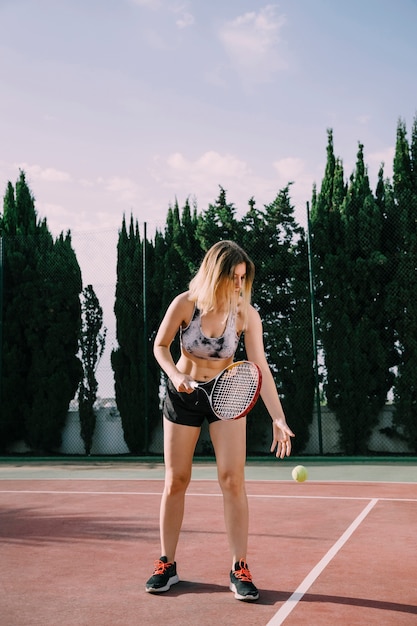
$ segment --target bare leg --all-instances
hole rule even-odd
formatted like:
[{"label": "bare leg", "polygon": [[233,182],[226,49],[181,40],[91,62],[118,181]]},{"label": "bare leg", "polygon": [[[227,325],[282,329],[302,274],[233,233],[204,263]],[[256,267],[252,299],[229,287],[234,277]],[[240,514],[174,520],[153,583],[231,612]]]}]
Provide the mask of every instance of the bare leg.
[{"label": "bare leg", "polygon": [[165,468],[165,484],[160,507],[160,529],[161,555],[165,555],[170,563],[174,561],[178,541],[183,519],[185,494],[191,478],[193,456],[200,432],[200,428],[176,424],[164,419],[164,446]]},{"label": "bare leg", "polygon": [[232,570],[235,563],[241,559],[246,560],[248,537],[248,504],[245,486],[246,434],[246,417],[239,420],[226,422],[225,421],[215,422],[210,425],[210,433],[213,444],[215,450],[219,482],[223,495],[225,525],[232,558]]}]

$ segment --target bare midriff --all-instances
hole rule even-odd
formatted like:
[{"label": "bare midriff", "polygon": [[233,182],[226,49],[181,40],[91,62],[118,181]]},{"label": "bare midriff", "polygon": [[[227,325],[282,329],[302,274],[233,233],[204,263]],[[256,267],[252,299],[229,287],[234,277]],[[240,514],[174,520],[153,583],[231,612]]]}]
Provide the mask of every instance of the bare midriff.
[{"label": "bare midriff", "polygon": [[204,382],[212,379],[231,363],[233,362],[233,357],[222,359],[210,360],[201,359],[188,353],[183,348],[181,356],[176,366],[179,371],[190,376],[195,380],[199,382]]}]

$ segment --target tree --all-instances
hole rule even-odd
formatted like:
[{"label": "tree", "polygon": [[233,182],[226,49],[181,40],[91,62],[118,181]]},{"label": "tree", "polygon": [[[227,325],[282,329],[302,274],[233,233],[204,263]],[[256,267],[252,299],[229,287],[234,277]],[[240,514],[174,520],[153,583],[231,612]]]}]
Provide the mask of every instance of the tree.
[{"label": "tree", "polygon": [[145,425],[139,418],[140,408],[144,406],[143,395],[143,388],[140,363],[142,351],[143,338],[140,332],[142,325],[143,311],[140,294],[143,288],[143,280],[140,257],[141,243],[137,224],[133,224],[133,217],[131,217],[128,233],[124,217],[119,237],[118,246],[116,295],[114,309],[116,317],[116,334],[119,346],[112,352],[111,361],[115,379],[115,389],[116,401],[121,417],[125,440],[127,445],[132,453],[142,453],[145,449]]},{"label": "tree", "polygon": [[121,416],[125,441],[132,453],[141,454],[148,452],[149,437],[152,427],[159,415],[159,378],[155,361],[152,354],[152,341],[161,297],[152,284],[148,284],[148,280],[153,274],[158,262],[163,263],[163,259],[156,260],[153,254],[151,244],[145,237],[141,241],[138,224],[131,218],[128,232],[124,218],[119,234],[115,307],[118,348],[112,351],[111,359],[115,380],[116,401]]},{"label": "tree", "polygon": [[[61,446],[61,435],[66,419],[70,401],[74,398],[82,373],[82,365],[77,355],[79,348],[78,341],[81,323],[80,296],[82,286],[80,269],[72,246],[69,232],[65,237],[61,235],[48,246],[48,250],[41,251],[37,267],[38,277],[38,297],[33,303],[32,311],[33,317],[28,327],[32,352],[32,366],[29,373],[28,382],[32,397],[32,407],[26,419],[26,440],[33,450],[51,451]],[[46,236],[46,223],[44,225]]]},{"label": "tree", "polygon": [[[392,340],[386,317],[387,270],[387,255],[384,247],[383,230],[384,218],[381,206],[376,201],[372,194],[363,157],[363,145],[359,144],[356,167],[347,188],[343,185],[341,164],[333,157],[332,135],[329,133],[328,164],[321,191],[314,204],[312,214],[313,244],[316,260],[321,339],[324,351],[327,375],[325,388],[328,405],[335,413],[339,423],[342,448],[349,454],[366,453],[368,437],[377,420],[393,381],[391,372]],[[333,175],[333,182],[327,179]]]},{"label": "tree", "polygon": [[[27,208],[22,202],[22,196],[17,207],[14,186],[9,181],[4,199],[3,214],[1,221],[1,229],[4,251],[3,286],[3,325],[2,360],[2,388],[0,412],[0,449],[6,450],[8,445],[25,438],[25,417],[30,409],[31,399],[27,385],[27,381],[31,358],[31,351],[26,335],[25,322],[31,315],[30,304],[33,298],[33,284],[35,260],[34,255],[33,236],[35,229],[35,215],[32,204]],[[23,216],[23,212],[29,211],[32,205],[32,220],[28,215]],[[29,202],[33,202],[29,196]]]},{"label": "tree", "polygon": [[[254,261],[256,268],[253,301],[263,320],[265,351],[279,390],[282,402],[288,421],[297,434],[294,445],[296,451],[302,451],[309,439],[309,429],[312,419],[314,391],[313,348],[311,341],[311,324],[307,249],[304,231],[295,220],[289,193],[290,184],[278,192],[273,202],[265,206],[263,211],[258,211],[251,199],[249,211],[241,222],[245,232],[242,244]],[[254,420],[249,420],[250,427]],[[262,424],[266,425],[265,417]]]},{"label": "tree", "polygon": [[46,220],[38,221],[33,197],[26,183],[25,176],[22,171],[14,192],[10,182],[6,194],[1,228],[5,241],[5,283],[3,365],[4,379],[2,415],[2,447],[22,436],[33,451],[52,451],[60,446],[62,429],[65,423],[70,400],[74,397],[81,375],[81,363],[77,357],[79,332],[81,320],[79,295],[81,291],[81,272],[71,244],[70,233],[61,234],[55,241],[49,231]]},{"label": "tree", "polygon": [[196,236],[204,253],[219,240],[233,240],[237,242],[241,241],[243,233],[238,220],[236,218],[236,209],[232,203],[228,203],[226,190],[220,186],[220,191],[218,196],[214,203],[209,205],[208,209],[202,211],[198,217]]},{"label": "tree", "polygon": [[413,123],[411,148],[408,141],[406,127],[404,121],[400,120],[398,124],[393,177],[394,196],[397,210],[396,216],[399,227],[398,246],[395,280],[390,293],[391,312],[395,314],[395,326],[399,358],[395,388],[395,404],[394,425],[398,434],[408,440],[413,451],[417,452],[417,387],[415,383],[415,377],[417,369],[417,278],[416,274],[417,260],[417,116]]},{"label": "tree", "polygon": [[103,311],[92,285],[87,285],[82,292],[82,326],[80,336],[80,346],[83,368],[83,376],[80,383],[78,396],[79,404],[80,431],[84,444],[86,455],[90,454],[96,421],[96,416],[94,405],[97,399],[98,384],[96,378],[97,367],[104,351],[107,330],[103,325]]}]

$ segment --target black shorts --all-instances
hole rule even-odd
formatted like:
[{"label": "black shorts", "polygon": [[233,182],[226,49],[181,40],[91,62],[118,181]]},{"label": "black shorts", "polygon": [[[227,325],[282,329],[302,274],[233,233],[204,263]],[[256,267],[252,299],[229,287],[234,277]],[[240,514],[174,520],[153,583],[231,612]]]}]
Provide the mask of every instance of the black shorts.
[{"label": "black shorts", "polygon": [[170,379],[168,379],[166,396],[164,401],[163,410],[163,414],[166,419],[172,422],[184,425],[201,427],[205,419],[210,423],[220,420],[212,411],[206,393],[200,389],[195,389],[191,394],[178,392],[173,385]]}]

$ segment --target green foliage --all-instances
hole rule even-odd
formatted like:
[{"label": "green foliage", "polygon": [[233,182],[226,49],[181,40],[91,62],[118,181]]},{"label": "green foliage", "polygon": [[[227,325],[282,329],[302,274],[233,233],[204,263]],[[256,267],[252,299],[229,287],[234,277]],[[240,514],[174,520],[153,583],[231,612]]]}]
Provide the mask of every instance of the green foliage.
[{"label": "green foliage", "polygon": [[226,192],[221,186],[219,195],[214,204],[210,204],[208,208],[199,215],[197,224],[196,237],[200,244],[201,248],[204,253],[219,240],[234,240],[239,242],[243,233],[239,223],[235,218],[236,210],[233,204],[227,202]]},{"label": "green foliage", "polygon": [[141,244],[137,224],[135,228],[132,217],[128,234],[124,218],[119,235],[118,250],[116,296],[114,309],[116,316],[116,330],[119,347],[113,351],[111,359],[115,377],[115,387],[116,401],[121,415],[125,440],[130,450],[135,453],[140,452],[144,443],[144,424],[138,419],[140,407],[144,406],[143,397],[143,382],[141,385],[140,357],[142,353],[140,331],[143,309],[140,305],[143,288],[143,278],[138,258],[141,248]]},{"label": "green foliage", "polygon": [[413,452],[417,453],[417,387],[416,382],[417,360],[417,275],[416,271],[417,263],[417,116],[413,123],[411,146],[409,145],[404,121],[398,122],[396,148],[394,160],[394,197],[399,225],[396,234],[395,272],[393,285],[390,294],[390,310],[394,318],[398,351],[398,362],[397,375],[394,392],[396,409],[394,417],[394,426],[399,437],[407,439]]},{"label": "green foliage", "polygon": [[[295,223],[288,187],[279,193],[275,201],[263,211],[258,211],[252,199],[247,213],[238,221],[234,206],[228,203],[225,190],[220,187],[219,197],[206,210],[197,215],[196,206],[192,212],[187,201],[181,212],[177,204],[169,209],[164,233],[157,232],[153,244],[148,242],[148,295],[154,306],[148,306],[147,335],[150,345],[168,305],[177,294],[187,289],[189,281],[199,266],[205,251],[221,238],[233,239],[242,245],[252,257],[257,267],[256,288],[254,294],[254,303],[260,310],[265,322],[266,351],[281,392],[290,423],[297,429],[297,446],[300,451],[308,441],[308,427],[311,422],[314,385],[312,366],[312,347],[304,337],[311,335],[306,248],[303,230]],[[121,415],[127,443],[132,451],[146,452],[144,416],[138,414],[138,408],[147,402],[152,403],[149,413],[149,427],[151,431],[160,421],[160,406],[153,403],[150,385],[146,385],[148,400],[142,393],[144,375],[138,366],[143,348],[140,339],[144,325],[139,306],[142,284],[141,243],[132,226],[128,237],[124,221],[119,239],[118,280],[116,295],[116,310],[119,348],[113,352],[112,360],[116,383],[116,399]],[[261,402],[255,407],[248,420],[248,448],[254,452],[265,451],[267,433],[271,428],[271,420]],[[163,391],[165,381],[152,355],[148,362],[147,373],[155,389],[155,398],[159,398],[158,389],[160,384]],[[179,342],[175,340],[171,348],[175,361],[179,356]],[[244,358],[243,341],[237,358]],[[138,265],[131,263],[136,258]]]},{"label": "green foliage", "polygon": [[96,416],[94,405],[97,399],[98,384],[96,378],[97,367],[104,351],[107,329],[103,328],[103,311],[92,285],[87,285],[82,291],[82,324],[80,336],[80,346],[83,369],[83,376],[80,383],[78,398],[81,436],[83,440],[86,454],[90,454],[96,421]]},{"label": "green foliage", "polygon": [[326,377],[325,391],[329,407],[335,412],[339,424],[341,445],[347,454],[364,454],[372,428],[377,424],[378,418],[393,382],[393,332],[387,320],[387,301],[390,278],[387,273],[389,252],[384,235],[384,188],[381,173],[378,187],[379,203],[372,196],[363,156],[363,146],[359,145],[356,167],[347,187],[342,184],[342,169],[333,155],[332,136],[329,132],[328,162],[321,192],[315,200],[312,215],[313,246],[317,276],[317,296],[319,305],[320,337],[325,359]]},{"label": "green foliage", "polygon": [[[254,201],[250,201],[250,209],[241,221],[244,228],[242,244],[255,262],[256,270],[253,298],[254,305],[258,308],[263,322],[265,351],[279,391],[288,422],[297,435],[294,441],[294,449],[297,454],[304,449],[309,439],[309,427],[312,421],[314,393],[313,348],[311,340],[311,321],[307,249],[304,230],[295,222],[294,209],[290,202],[289,185],[280,191],[274,201],[262,211],[256,209]],[[255,418],[248,423],[254,423]]]},{"label": "green foliage", "polygon": [[81,375],[81,365],[77,357],[80,322],[80,308],[81,274],[71,243],[70,235],[62,236],[54,241],[48,229],[46,220],[38,222],[32,196],[22,171],[15,191],[9,182],[4,201],[4,211],[1,223],[5,251],[4,270],[4,311],[2,407],[0,431],[2,448],[19,439],[23,439],[33,451],[51,451],[60,446],[62,429],[65,423],[70,400],[74,397]]},{"label": "green foliage", "polygon": [[[156,264],[154,252],[146,238],[141,240],[137,224],[131,219],[128,233],[124,219],[119,235],[115,308],[118,346],[112,353],[111,360],[114,373],[116,400],[122,421],[125,441],[130,451],[135,454],[146,453],[149,445],[149,436],[155,422],[158,418],[158,405],[159,373],[153,357],[151,339],[155,332],[156,320],[155,313],[159,312],[158,284],[149,284],[144,280],[144,276],[155,276]],[[146,271],[143,270],[146,261]]]},{"label": "green foliage", "polygon": [[[390,434],[399,437],[417,452],[417,336],[417,116],[408,142],[405,122],[398,121],[393,182],[385,179],[381,164],[375,194],[370,188],[362,144],[359,144],[355,169],[346,182],[341,159],[334,156],[333,131],[328,129],[327,160],[320,190],[313,186],[311,224],[317,331],[324,397],[337,417],[341,447],[346,454],[367,454],[369,437],[390,391],[394,392],[396,410]],[[196,204],[169,207],[164,232],[157,231],[153,241],[140,237],[138,224],[124,219],[119,233],[115,308],[118,346],[112,353],[116,399],[122,419],[126,443],[133,454],[147,453],[154,428],[160,424],[160,410],[165,380],[152,354],[153,342],[159,323],[173,297],[187,288],[207,249],[220,239],[234,239],[252,256],[256,267],[253,301],[263,318],[265,349],[290,425],[296,433],[294,451],[301,454],[309,441],[314,396],[313,352],[306,234],[294,219],[289,183],[270,204],[259,209],[251,197],[247,211],[240,219],[223,186],[214,202],[198,213]],[[79,397],[82,429],[86,450],[90,450],[95,418],[93,407],[97,390],[95,370],[104,346],[105,331],[101,336],[102,311],[93,291],[84,292],[84,326],[81,326],[81,275],[69,233],[53,240],[46,222],[37,219],[34,200],[22,172],[15,188],[8,182],[0,224],[3,247],[3,332],[0,419],[0,449],[6,450],[11,443],[23,439],[36,451],[55,450],[59,445],[68,406],[81,380]],[[248,418],[248,451],[257,453],[265,448],[270,419],[260,401]],[[172,344],[173,358],[179,357],[179,342]],[[236,357],[245,358],[242,341]],[[84,369],[76,356],[81,346]]]}]

